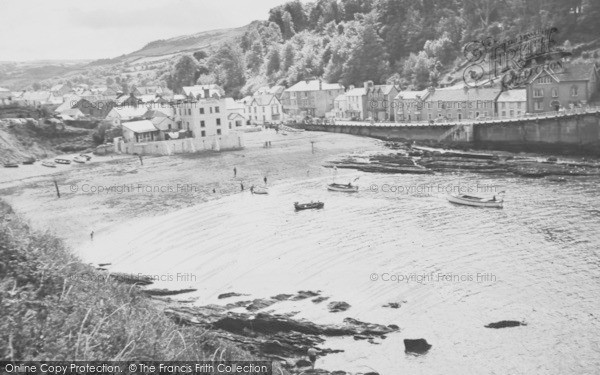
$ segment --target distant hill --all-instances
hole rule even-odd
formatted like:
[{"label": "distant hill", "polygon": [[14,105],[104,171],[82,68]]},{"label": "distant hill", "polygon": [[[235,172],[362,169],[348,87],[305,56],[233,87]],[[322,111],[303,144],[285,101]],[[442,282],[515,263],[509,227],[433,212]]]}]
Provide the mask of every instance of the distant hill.
[{"label": "distant hill", "polygon": [[[242,27],[205,31],[190,35],[186,35],[163,40],[152,41],[137,51],[114,58],[109,58],[92,61],[43,61],[21,62],[6,62],[0,61],[0,86],[15,90],[24,89],[36,82],[50,81],[44,86],[50,86],[53,82],[62,79],[70,79],[79,75],[86,75],[90,68],[107,69],[114,75],[125,74],[140,71],[156,70],[164,67],[174,59],[185,53],[192,53],[207,49],[222,42],[242,37],[251,24]],[[96,82],[98,77],[91,76],[90,80],[94,83],[103,83],[101,79]]]}]

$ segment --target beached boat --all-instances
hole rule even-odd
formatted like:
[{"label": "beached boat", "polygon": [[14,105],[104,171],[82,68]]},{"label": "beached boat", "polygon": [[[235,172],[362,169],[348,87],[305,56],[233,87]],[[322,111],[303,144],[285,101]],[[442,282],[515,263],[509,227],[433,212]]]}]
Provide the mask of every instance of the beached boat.
[{"label": "beached boat", "polygon": [[324,203],[323,202],[319,202],[301,203],[295,202],[294,204],[295,210],[300,211],[298,210],[316,209],[320,209],[324,207]]},{"label": "beached boat", "polygon": [[356,185],[352,185],[351,183],[345,184],[333,183],[328,185],[327,184],[327,189],[331,191],[348,192],[358,192],[358,186]]},{"label": "beached boat", "polygon": [[268,194],[268,189],[265,187],[254,187],[250,189],[253,194],[266,195]]},{"label": "beached boat", "polygon": [[79,156],[83,158],[85,158],[86,162],[87,161],[91,160],[92,156],[85,154],[80,154]]},{"label": "beached boat", "polygon": [[43,163],[42,161],[42,166],[53,168],[56,168],[56,164],[54,162],[50,161],[44,161]]},{"label": "beached boat", "polygon": [[35,163],[36,159],[32,157],[26,159],[21,163],[25,165],[30,165]]},{"label": "beached boat", "polygon": [[73,161],[79,163],[84,163],[88,160],[85,157],[81,156],[77,156],[73,158]]},{"label": "beached boat", "polygon": [[500,197],[484,198],[475,196],[463,195],[448,195],[447,199],[449,202],[457,204],[477,207],[496,208],[503,208],[503,197],[501,192]]},{"label": "beached boat", "polygon": [[53,161],[55,161],[55,163],[62,164],[71,164],[71,160],[63,158],[57,158]]},{"label": "beached boat", "polygon": [[4,167],[7,168],[17,168],[19,165],[17,163],[13,163],[9,162],[8,163],[4,163]]}]

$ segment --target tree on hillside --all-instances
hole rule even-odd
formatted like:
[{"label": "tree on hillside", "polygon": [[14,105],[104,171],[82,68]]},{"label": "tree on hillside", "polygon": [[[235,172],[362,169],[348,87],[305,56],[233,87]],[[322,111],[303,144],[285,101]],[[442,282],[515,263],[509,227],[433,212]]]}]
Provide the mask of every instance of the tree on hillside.
[{"label": "tree on hillside", "polygon": [[295,30],[292,17],[291,16],[289,12],[285,11],[282,18],[283,26],[282,30],[283,38],[287,40],[292,38],[295,34]]},{"label": "tree on hillside", "polygon": [[281,63],[279,51],[277,47],[276,47],[271,48],[271,49],[267,55],[266,62],[266,73],[269,77],[270,76],[280,71],[281,67]]},{"label": "tree on hillside", "polygon": [[115,83],[114,82],[113,78],[109,77],[107,77],[106,80],[106,84],[107,86],[111,86]]},{"label": "tree on hillside", "polygon": [[251,48],[246,55],[246,59],[247,67],[251,72],[256,73],[258,72],[263,62],[263,48],[259,39],[253,43]]},{"label": "tree on hillside", "polygon": [[283,50],[282,67],[283,72],[287,72],[294,63],[295,59],[295,52],[294,48],[292,44],[288,42],[284,46]]},{"label": "tree on hillside", "polygon": [[38,82],[34,82],[36,83],[33,83],[32,87],[34,91],[39,91],[41,88],[42,87],[40,83]]},{"label": "tree on hillside", "polygon": [[243,52],[240,47],[232,42],[227,42],[220,45],[213,55],[209,59],[208,66],[210,70],[216,74],[218,79],[217,83],[221,85],[227,94],[234,96],[238,94],[240,89],[244,86],[245,80],[245,65]]},{"label": "tree on hillside", "polygon": [[183,55],[177,62],[172,70],[171,74],[167,82],[168,87],[175,92],[180,92],[183,86],[189,86],[194,85],[198,77],[198,63],[192,56],[188,55]]}]

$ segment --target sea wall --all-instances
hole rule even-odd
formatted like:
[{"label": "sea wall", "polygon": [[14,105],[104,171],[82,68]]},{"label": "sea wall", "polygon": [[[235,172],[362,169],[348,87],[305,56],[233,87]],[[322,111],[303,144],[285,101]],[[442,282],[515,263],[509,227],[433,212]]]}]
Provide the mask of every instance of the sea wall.
[{"label": "sea wall", "polygon": [[541,117],[471,122],[435,124],[351,123],[320,125],[297,124],[296,127],[311,131],[322,131],[351,134],[371,137],[387,140],[401,140],[430,141],[457,145],[462,144],[469,147],[487,149],[497,149],[515,151],[548,152],[566,154],[583,154],[600,156],[600,112],[545,116]]},{"label": "sea wall", "polygon": [[216,151],[240,149],[244,147],[243,136],[241,133],[234,132],[229,134],[213,137],[176,139],[172,140],[140,143],[125,143],[122,138],[115,138],[114,147],[114,151],[118,153],[122,153],[144,155],[168,155],[200,152],[207,151]]}]

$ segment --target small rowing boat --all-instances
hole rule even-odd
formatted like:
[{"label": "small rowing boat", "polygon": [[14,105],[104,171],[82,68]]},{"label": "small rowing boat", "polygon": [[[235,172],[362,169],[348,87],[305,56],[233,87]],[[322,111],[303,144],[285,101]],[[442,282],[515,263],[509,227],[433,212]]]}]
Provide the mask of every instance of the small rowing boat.
[{"label": "small rowing boat", "polygon": [[63,158],[56,158],[54,161],[59,164],[71,164],[71,160]]},{"label": "small rowing boat", "polygon": [[8,163],[4,163],[4,167],[7,168],[17,168],[19,165],[17,163],[13,163],[9,162]]},{"label": "small rowing boat", "polygon": [[351,183],[345,184],[333,183],[328,185],[327,184],[327,189],[331,191],[346,192],[358,192],[358,186],[356,185],[352,185]]},{"label": "small rowing boat", "polygon": [[475,196],[463,195],[449,195],[447,198],[449,202],[456,204],[476,207],[495,208],[503,208],[503,192],[500,192],[500,197],[484,198]]},{"label": "small rowing boat", "polygon": [[266,195],[268,194],[268,190],[265,186],[265,188],[259,187],[253,187],[252,186],[251,191],[253,194]]},{"label": "small rowing boat", "polygon": [[88,160],[85,157],[81,156],[77,156],[73,158],[73,161],[79,163],[84,163]]},{"label": "small rowing boat", "polygon": [[319,202],[301,203],[295,202],[294,205],[296,211],[302,210],[313,209],[321,209],[325,206],[323,202]]},{"label": "small rowing boat", "polygon": [[80,154],[79,157],[85,158],[86,162],[87,161],[91,160],[92,157],[90,155],[84,154]]},{"label": "small rowing boat", "polygon": [[44,161],[43,163],[42,161],[42,166],[53,168],[56,168],[56,164],[54,162],[50,161]]},{"label": "small rowing boat", "polygon": [[28,157],[30,158],[26,158],[22,163],[25,165],[30,165],[35,163],[36,159],[32,157]]}]

